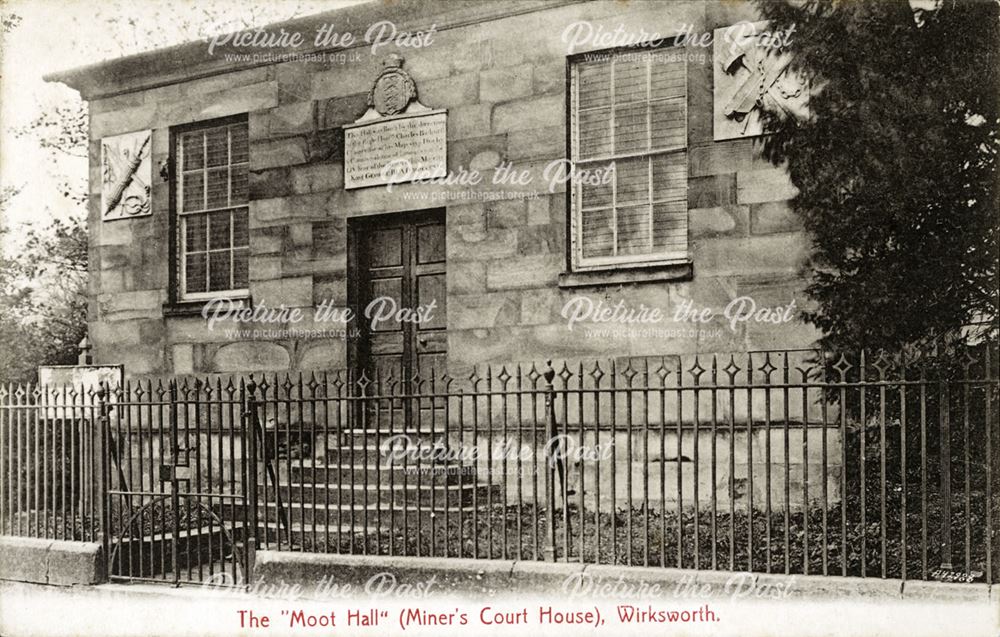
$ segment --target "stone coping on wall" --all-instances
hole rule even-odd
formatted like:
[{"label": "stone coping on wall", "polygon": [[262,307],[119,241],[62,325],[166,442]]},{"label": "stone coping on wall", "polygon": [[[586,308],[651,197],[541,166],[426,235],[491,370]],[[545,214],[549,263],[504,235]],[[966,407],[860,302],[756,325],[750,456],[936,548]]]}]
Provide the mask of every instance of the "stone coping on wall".
[{"label": "stone coping on wall", "polygon": [[20,537],[0,536],[0,580],[5,580],[63,586],[99,584],[103,579],[103,553],[101,545],[97,543]]},{"label": "stone coping on wall", "polygon": [[667,597],[680,586],[688,590],[710,590],[715,595],[735,594],[739,591],[770,591],[770,595],[783,595],[790,599],[813,600],[930,600],[975,603],[996,603],[1000,586],[980,583],[963,584],[892,579],[808,575],[790,575],[688,570],[684,569],[505,560],[482,560],[462,558],[340,555],[262,550],[257,552],[253,571],[256,582],[295,582],[305,591],[316,590],[334,574],[338,586],[349,585],[362,592],[371,580],[390,574],[396,586],[423,585],[433,577],[435,588],[439,593],[488,598],[535,593],[557,598],[571,596],[573,585],[580,591],[587,587],[616,586],[645,591],[657,590]]}]

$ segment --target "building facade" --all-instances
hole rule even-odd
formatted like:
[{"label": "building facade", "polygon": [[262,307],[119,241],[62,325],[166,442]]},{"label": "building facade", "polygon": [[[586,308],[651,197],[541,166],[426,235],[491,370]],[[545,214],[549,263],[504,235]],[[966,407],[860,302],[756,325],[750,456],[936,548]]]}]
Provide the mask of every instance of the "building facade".
[{"label": "building facade", "polygon": [[129,376],[272,370],[378,369],[382,374],[447,369],[458,375],[476,364],[565,359],[666,356],[809,348],[817,335],[797,317],[806,304],[801,270],[810,241],[787,205],[796,192],[783,170],[760,157],[759,110],[794,103],[798,95],[748,2],[513,1],[367,3],[243,34],[124,58],[52,77],[79,90],[90,107],[90,281],[89,336],[96,364],[123,364]]}]

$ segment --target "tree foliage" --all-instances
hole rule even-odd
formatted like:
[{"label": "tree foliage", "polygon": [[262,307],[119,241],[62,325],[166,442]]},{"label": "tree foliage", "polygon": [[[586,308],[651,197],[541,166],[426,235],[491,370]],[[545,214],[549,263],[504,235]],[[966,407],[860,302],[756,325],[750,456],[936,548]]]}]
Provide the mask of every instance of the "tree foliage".
[{"label": "tree foliage", "polygon": [[[24,382],[35,380],[38,365],[76,364],[79,341],[85,336],[87,323],[87,270],[88,256],[86,227],[81,219],[66,221],[55,220],[46,228],[29,230],[22,247],[15,256],[0,255],[0,344],[0,379]],[[6,203],[0,199],[0,210]]]},{"label": "tree foliage", "polygon": [[1000,62],[998,3],[990,1],[944,0],[929,9],[914,8],[905,0],[863,0],[776,2],[757,0],[762,14],[780,32],[795,26],[789,47],[793,56],[792,69],[805,79],[813,92],[806,121],[769,116],[763,153],[774,163],[785,164],[799,192],[791,204],[812,236],[808,292],[816,307],[804,317],[824,332],[820,345],[831,352],[855,351],[860,348],[893,350],[940,340],[952,340],[971,324],[984,323],[995,334],[998,311],[998,219],[997,168]]}]

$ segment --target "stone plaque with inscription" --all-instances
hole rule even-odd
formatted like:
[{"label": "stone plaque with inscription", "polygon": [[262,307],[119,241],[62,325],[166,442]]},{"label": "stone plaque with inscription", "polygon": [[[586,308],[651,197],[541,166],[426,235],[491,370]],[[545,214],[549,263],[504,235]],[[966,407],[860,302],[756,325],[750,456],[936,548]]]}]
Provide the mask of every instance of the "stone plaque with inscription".
[{"label": "stone plaque with inscription", "polygon": [[359,122],[345,127],[344,168],[344,181],[346,189],[358,188],[445,176],[447,169],[447,115],[445,111],[427,111],[405,114]]}]

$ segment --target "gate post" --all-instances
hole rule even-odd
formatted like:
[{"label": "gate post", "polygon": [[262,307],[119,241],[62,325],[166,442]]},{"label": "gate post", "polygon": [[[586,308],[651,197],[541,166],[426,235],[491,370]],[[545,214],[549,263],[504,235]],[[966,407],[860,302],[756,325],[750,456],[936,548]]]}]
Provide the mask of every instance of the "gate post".
[{"label": "gate post", "polygon": [[245,384],[241,378],[241,404],[245,410],[243,415],[244,431],[248,441],[248,449],[244,461],[244,469],[248,476],[246,503],[248,509],[250,529],[249,533],[245,532],[246,540],[245,580],[247,585],[251,584],[252,572],[254,567],[259,523],[257,487],[258,473],[257,460],[258,450],[255,391],[257,387],[251,375],[249,382]]},{"label": "gate post", "polygon": [[96,435],[98,466],[92,473],[95,477],[93,486],[99,524],[98,532],[103,556],[103,580],[107,580],[110,572],[109,537],[111,533],[108,496],[107,492],[110,481],[110,470],[108,437],[109,421],[108,389],[106,382],[102,381],[99,386],[97,394],[98,404],[98,416],[95,423],[97,428]]}]

